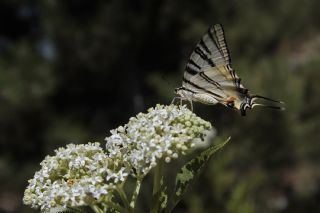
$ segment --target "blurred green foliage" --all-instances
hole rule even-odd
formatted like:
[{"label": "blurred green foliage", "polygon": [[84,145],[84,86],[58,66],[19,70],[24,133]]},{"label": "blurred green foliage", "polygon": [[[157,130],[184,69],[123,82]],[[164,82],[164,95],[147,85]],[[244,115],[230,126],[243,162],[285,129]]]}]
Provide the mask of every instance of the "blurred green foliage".
[{"label": "blurred green foliage", "polygon": [[[296,0],[270,1],[247,0],[241,1],[181,1],[142,0],[134,1],[111,0],[19,1],[5,0],[0,2],[1,25],[0,42],[0,212],[33,212],[27,207],[22,206],[21,197],[28,180],[39,167],[39,162],[48,154],[52,154],[54,149],[70,142],[79,143],[98,140],[102,142],[109,130],[127,122],[129,117],[158,103],[171,103],[174,88],[180,86],[184,65],[196,43],[211,24],[223,23],[235,68],[243,80],[243,84],[254,92],[285,101],[287,110],[280,112],[257,109],[249,111],[246,117],[220,106],[195,105],[195,112],[213,123],[220,137],[232,136],[231,142],[212,161],[188,195],[176,208],[176,212],[232,212],[236,213],[267,212],[320,212],[320,170],[318,166],[320,162],[320,95],[320,21],[318,13],[320,2],[315,0],[300,1]],[[141,195],[142,202],[147,195]]]}]

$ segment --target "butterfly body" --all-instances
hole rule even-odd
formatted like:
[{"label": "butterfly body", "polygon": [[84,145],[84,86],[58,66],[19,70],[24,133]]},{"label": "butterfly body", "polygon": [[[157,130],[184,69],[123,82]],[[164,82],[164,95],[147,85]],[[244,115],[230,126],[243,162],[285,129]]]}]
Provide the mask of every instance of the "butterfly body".
[{"label": "butterfly body", "polygon": [[185,100],[192,101],[200,102],[204,104],[210,105],[214,105],[220,102],[210,94],[202,93],[196,93],[189,91],[185,88],[183,87],[179,87],[181,88],[177,88],[177,92],[176,92],[181,98]]},{"label": "butterfly body", "polygon": [[[175,91],[182,99],[190,101],[200,102],[204,104],[213,105],[219,103],[227,107],[240,111],[241,115],[245,115],[246,109],[250,109],[257,105],[266,106],[262,104],[254,103],[259,98],[275,102],[282,103],[262,96],[250,94],[248,90],[241,84],[241,80],[237,75],[235,71],[231,66],[231,60],[228,48],[226,42],[222,25],[218,24],[208,29],[207,33],[203,36],[192,53],[187,63],[183,79],[182,87],[177,88]],[[281,107],[268,106],[268,107],[282,109]]]}]

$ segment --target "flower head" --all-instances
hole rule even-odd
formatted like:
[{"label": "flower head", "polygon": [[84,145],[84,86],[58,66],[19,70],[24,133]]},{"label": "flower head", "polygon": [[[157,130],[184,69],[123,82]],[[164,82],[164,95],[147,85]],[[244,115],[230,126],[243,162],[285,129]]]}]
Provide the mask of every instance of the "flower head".
[{"label": "flower head", "polygon": [[192,113],[186,106],[180,106],[170,105],[168,106],[158,105],[154,108],[150,108],[146,114],[140,113],[135,117],[130,118],[129,123],[114,130],[111,130],[111,136],[106,138],[106,147],[108,152],[108,156],[113,159],[119,159],[131,169],[134,175],[145,176],[157,163],[158,159],[164,159],[167,163],[173,158],[177,158],[180,154],[184,154],[198,143],[203,140],[207,130],[211,129],[211,124]]},{"label": "flower head", "polygon": [[[80,206],[87,205],[107,199],[111,198],[113,189],[115,188],[115,184],[123,182],[127,171],[114,161],[110,160],[98,143],[89,143],[85,145],[78,145],[70,144],[65,148],[60,148],[55,151],[55,156],[47,156],[41,163],[41,169],[35,173],[34,178],[29,181],[29,185],[25,191],[23,200],[25,204],[30,205],[34,208],[41,208],[41,210],[47,210],[59,206]],[[113,178],[107,180],[107,176],[112,176]]]}]

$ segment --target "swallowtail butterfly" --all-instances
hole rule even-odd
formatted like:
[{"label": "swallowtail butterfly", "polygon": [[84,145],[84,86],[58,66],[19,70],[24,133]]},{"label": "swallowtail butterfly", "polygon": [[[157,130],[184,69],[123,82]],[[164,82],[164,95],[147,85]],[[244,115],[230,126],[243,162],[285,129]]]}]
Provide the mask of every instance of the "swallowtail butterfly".
[{"label": "swallowtail butterfly", "polygon": [[192,101],[200,102],[205,104],[212,105],[219,103],[229,108],[237,110],[241,112],[241,115],[245,116],[247,109],[251,109],[257,106],[262,106],[275,109],[283,110],[283,107],[262,104],[255,101],[262,98],[267,101],[279,103],[283,104],[283,102],[274,100],[263,96],[253,94],[243,86],[240,79],[231,65],[231,60],[229,51],[227,46],[223,28],[221,24],[217,24],[208,29],[207,33],[203,36],[193,51],[186,65],[183,80],[182,87],[176,88],[175,93],[179,95],[181,100],[187,100],[191,102],[191,108],[192,106]]}]

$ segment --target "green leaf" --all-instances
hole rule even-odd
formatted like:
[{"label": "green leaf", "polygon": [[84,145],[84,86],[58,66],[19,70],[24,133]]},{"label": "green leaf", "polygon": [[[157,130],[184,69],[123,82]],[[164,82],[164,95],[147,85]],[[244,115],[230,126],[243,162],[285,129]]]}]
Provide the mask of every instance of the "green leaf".
[{"label": "green leaf", "polygon": [[205,165],[206,165],[213,154],[220,149],[226,144],[230,141],[230,136],[227,140],[221,143],[212,145],[201,153],[201,154],[184,165],[179,172],[176,177],[175,186],[173,193],[168,204],[168,206],[165,211],[167,213],[171,212],[184,195],[193,181],[198,177],[202,170]]},{"label": "green leaf", "polygon": [[167,207],[168,201],[167,203],[168,199],[168,196],[166,192],[167,188],[165,184],[164,185],[164,180],[162,177],[161,182],[161,187],[160,202],[160,207],[161,209],[165,209]]},{"label": "green leaf", "polygon": [[164,183],[164,178],[165,177],[161,176],[160,185],[160,187],[156,194],[154,196],[158,198],[159,199],[153,199],[152,204],[153,207],[156,206],[158,207],[154,208],[152,208],[151,212],[160,212],[167,207],[168,196],[166,192],[167,191],[167,187]]},{"label": "green leaf", "polygon": [[77,208],[73,208],[69,207],[67,209],[60,211],[56,211],[59,213],[87,213],[85,211]]},{"label": "green leaf", "polygon": [[61,206],[55,208],[48,210],[50,211],[46,211],[47,213],[51,212],[50,213],[52,212],[57,213],[86,213],[86,211],[80,207],[61,207],[63,206],[59,207]]},{"label": "green leaf", "polygon": [[160,212],[162,201],[163,194],[165,194],[165,190],[166,190],[164,183],[163,170],[163,163],[165,163],[161,160],[159,161],[158,161],[157,165],[154,169],[154,174],[153,191],[153,195],[150,212],[152,213],[156,213]]}]

